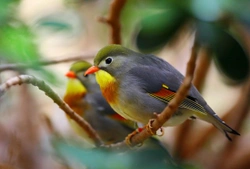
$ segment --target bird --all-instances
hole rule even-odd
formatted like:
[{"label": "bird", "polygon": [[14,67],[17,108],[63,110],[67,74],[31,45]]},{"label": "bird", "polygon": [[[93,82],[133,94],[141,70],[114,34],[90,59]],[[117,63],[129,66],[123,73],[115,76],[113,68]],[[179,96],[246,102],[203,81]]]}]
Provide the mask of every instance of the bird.
[{"label": "bird", "polygon": [[[107,144],[116,143],[123,140],[127,135],[133,131],[132,125],[133,127],[134,123],[132,122],[128,122],[111,108],[104,98],[97,83],[96,83],[94,75],[90,75],[87,77],[83,76],[84,72],[92,65],[85,61],[78,61],[73,63],[70,68],[66,75],[68,77],[68,81],[64,97],[64,101],[78,114],[86,120],[96,131],[103,141]],[[73,120],[69,119],[71,126],[75,130],[77,134],[82,135],[86,140],[87,135],[83,133],[83,131]]]},{"label": "bird", "polygon": [[[103,96],[99,86],[95,79],[95,75],[92,74],[87,76],[88,77],[83,76],[85,71],[92,66],[89,62],[82,60],[73,63],[70,68],[66,75],[68,77],[68,81],[65,95],[64,96],[64,101],[77,113],[81,116],[94,128],[105,144],[111,144],[116,143],[122,141],[131,133],[135,130],[137,125],[132,121],[127,120],[115,112],[110,106]],[[154,160],[159,162],[159,164],[166,166],[171,166],[171,168],[180,168],[178,163],[174,160],[168,151],[165,147],[157,138],[152,137],[146,140],[144,144],[140,147],[136,149],[130,149],[125,153],[132,156],[140,156],[143,160],[147,159],[150,160],[154,159]],[[70,123],[72,127],[77,133],[81,135],[86,139],[88,136],[82,133],[83,132],[81,128],[71,120],[69,119]],[[141,161],[135,160],[133,165],[142,165]]]},{"label": "bird", "polygon": [[[184,76],[168,62],[158,57],[151,54],[145,54],[134,51],[117,44],[111,44],[100,49],[94,59],[94,65],[89,68],[85,73],[85,76],[92,74],[95,74],[96,80],[99,85],[103,95],[112,108],[120,115],[125,118],[139,123],[146,124],[157,114],[161,113],[168,104],[174,97],[181,84],[183,83]],[[188,119],[199,119],[212,124],[222,132],[224,133],[228,140],[232,140],[228,133],[239,135],[241,135],[229,126],[222,120],[218,116],[206,102],[194,85],[192,84],[187,96],[179,106],[176,112],[172,115],[170,119],[164,123],[163,127],[179,125]]]}]

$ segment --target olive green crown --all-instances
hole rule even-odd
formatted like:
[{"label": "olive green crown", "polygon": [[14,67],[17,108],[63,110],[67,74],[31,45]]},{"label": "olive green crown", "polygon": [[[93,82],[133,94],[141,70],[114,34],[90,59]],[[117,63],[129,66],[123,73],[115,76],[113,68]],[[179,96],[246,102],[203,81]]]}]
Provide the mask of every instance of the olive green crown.
[{"label": "olive green crown", "polygon": [[89,67],[93,66],[88,62],[84,61],[78,61],[74,63],[73,63],[70,68],[70,71],[72,71],[76,73],[82,71],[86,71]]},{"label": "olive green crown", "polygon": [[108,56],[125,55],[127,55],[132,51],[120,45],[114,44],[113,44],[102,48],[97,54],[94,60],[94,65],[98,65],[102,60]]}]

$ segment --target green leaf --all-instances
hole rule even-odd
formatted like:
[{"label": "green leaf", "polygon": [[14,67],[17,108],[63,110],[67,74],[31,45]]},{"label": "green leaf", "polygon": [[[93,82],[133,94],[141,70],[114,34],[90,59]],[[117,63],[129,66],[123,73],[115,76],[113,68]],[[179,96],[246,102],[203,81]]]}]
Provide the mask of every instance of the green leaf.
[{"label": "green leaf", "polygon": [[16,13],[16,7],[15,9],[17,2],[18,4],[19,0],[0,0],[0,27],[4,25],[8,22],[10,18],[14,16]]},{"label": "green leaf", "polygon": [[67,144],[61,141],[57,140],[54,144],[56,148],[58,154],[71,161],[79,163],[88,168],[97,169],[135,169],[139,168],[148,169],[163,169],[167,168],[172,169],[181,169],[178,166],[168,163],[170,157],[165,155],[161,150],[152,148],[153,149],[147,148],[140,148],[131,150],[124,152],[109,151],[108,149],[97,149],[99,148],[91,149],[84,149],[79,146]]},{"label": "green leaf", "polygon": [[66,10],[47,15],[39,19],[36,23],[36,27],[40,30],[46,30],[50,33],[56,33],[60,32],[73,34],[75,33],[79,33],[83,31],[83,25],[84,21],[75,10],[69,9]]},{"label": "green leaf", "polygon": [[249,75],[249,71],[250,67],[249,62],[249,56],[246,54],[244,49],[236,39],[228,32],[224,30],[220,27],[212,23],[199,22],[197,26],[197,39],[199,43],[207,46],[214,52],[215,56],[214,58],[217,66],[222,73],[235,82],[240,82],[247,79]]},{"label": "green leaf", "polygon": [[191,8],[192,13],[195,18],[198,18],[204,21],[214,21],[219,19],[220,16],[221,18],[222,12],[221,5],[220,1],[214,0],[191,0],[190,8]]},{"label": "green leaf", "polygon": [[57,20],[44,20],[46,19],[39,21],[39,26],[46,27],[51,29],[55,31],[71,30],[72,28],[73,27],[69,24],[65,22]]},{"label": "green leaf", "polygon": [[245,22],[249,24],[250,22],[250,1],[248,0],[242,0],[238,1],[232,0],[224,0],[220,2],[222,2],[222,6],[226,12],[227,11],[232,16],[236,18],[238,20]]},{"label": "green leaf", "polygon": [[172,37],[184,22],[187,17],[185,13],[183,11],[173,8],[172,9],[164,10],[159,11],[149,16],[146,16],[141,22],[141,28],[136,38],[136,44],[139,49],[140,50],[146,52],[150,52],[159,48],[166,44],[168,40]]},{"label": "green leaf", "polygon": [[1,27],[0,38],[0,54],[5,57],[6,60],[13,63],[28,63],[38,61],[39,57],[39,56],[36,44],[34,42],[34,37],[27,27],[19,23],[14,23],[17,25],[13,26],[7,26]]},{"label": "green leaf", "polygon": [[12,26],[7,25],[2,27],[0,34],[0,53],[2,58],[6,61],[11,63],[15,63],[20,64],[18,63],[26,64],[30,66],[32,66],[28,68],[34,70],[38,74],[45,80],[53,84],[57,84],[58,80],[55,75],[50,71],[46,70],[45,68],[41,67],[39,60],[40,60],[40,56],[38,52],[37,46],[34,42],[34,36],[26,26],[22,24],[17,22],[16,25]]}]

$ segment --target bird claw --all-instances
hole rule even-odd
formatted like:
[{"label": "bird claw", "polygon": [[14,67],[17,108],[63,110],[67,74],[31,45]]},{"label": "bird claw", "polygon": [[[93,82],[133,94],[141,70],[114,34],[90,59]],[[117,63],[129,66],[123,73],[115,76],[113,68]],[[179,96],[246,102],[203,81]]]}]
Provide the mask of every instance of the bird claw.
[{"label": "bird claw", "polygon": [[[125,142],[128,146],[132,148],[133,146],[133,144],[131,142],[131,138],[135,135],[141,131],[143,130],[140,128],[138,129],[137,129],[131,133],[125,138]],[[141,147],[143,144],[144,143],[141,143],[137,144],[137,147]]]},{"label": "bird claw", "polygon": [[160,130],[156,130],[161,132],[159,134],[156,132],[156,135],[159,136],[163,136],[164,135],[164,131],[162,127],[160,128],[158,129]]},{"label": "bird claw", "polygon": [[147,132],[151,134],[152,135],[163,136],[164,134],[163,128],[161,128],[163,127],[159,128],[160,132],[160,134],[157,133],[158,129],[157,131],[152,130],[154,129],[152,125],[152,124],[155,120],[159,120],[157,119],[159,118],[157,113],[154,113],[155,119],[150,119],[147,125],[146,124],[146,128]]},{"label": "bird claw", "polygon": [[146,128],[147,132],[151,134],[152,135],[157,135],[155,134],[157,133],[152,130],[153,129],[152,124],[155,119],[150,119],[147,125],[146,124]]}]

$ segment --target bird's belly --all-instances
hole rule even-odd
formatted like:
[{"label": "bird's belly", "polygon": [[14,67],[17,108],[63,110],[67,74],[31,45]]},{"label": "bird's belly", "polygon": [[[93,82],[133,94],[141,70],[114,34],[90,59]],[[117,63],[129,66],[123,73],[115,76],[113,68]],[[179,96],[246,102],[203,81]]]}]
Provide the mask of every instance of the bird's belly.
[{"label": "bird's belly", "polygon": [[[113,109],[119,114],[125,118],[129,120],[130,120],[144,124],[144,125],[148,123],[150,119],[155,118],[153,113],[161,113],[167,105],[167,104],[155,99],[150,96],[146,95],[148,94],[143,94],[138,96],[130,93],[132,95],[127,95],[129,94],[125,92],[120,94],[120,96],[124,96],[118,99],[116,103],[112,104],[110,104]],[[193,113],[184,109],[178,109],[172,116],[163,126],[173,126],[178,125],[182,123],[191,116],[193,115]]]},{"label": "bird's belly", "polygon": [[187,110],[179,109],[178,110],[178,111],[174,113],[172,117],[167,121],[165,122],[163,126],[174,126],[178,125],[182,123],[186,120],[191,116],[192,116],[192,112]]},{"label": "bird's belly", "polygon": [[[119,114],[125,118],[129,120],[135,121],[144,124],[144,125],[148,123],[148,121],[152,118],[154,118],[153,113],[155,112],[140,112],[138,111],[134,112],[135,110],[128,105],[126,106],[120,106],[117,104],[113,105],[110,106]],[[182,123],[186,120],[191,116],[194,114],[190,111],[183,109],[178,109],[172,116],[163,126],[174,126],[178,125]],[[158,112],[156,113],[160,113],[162,112]],[[140,114],[137,114],[138,113]]]},{"label": "bird's belly", "polygon": [[133,116],[132,118],[130,115],[130,113],[126,113],[131,111],[129,110],[128,109],[127,111],[126,106],[120,106],[120,104],[116,104],[118,103],[114,104],[110,103],[110,105],[113,109],[113,110],[119,114],[126,119],[133,121],[136,121]]}]

